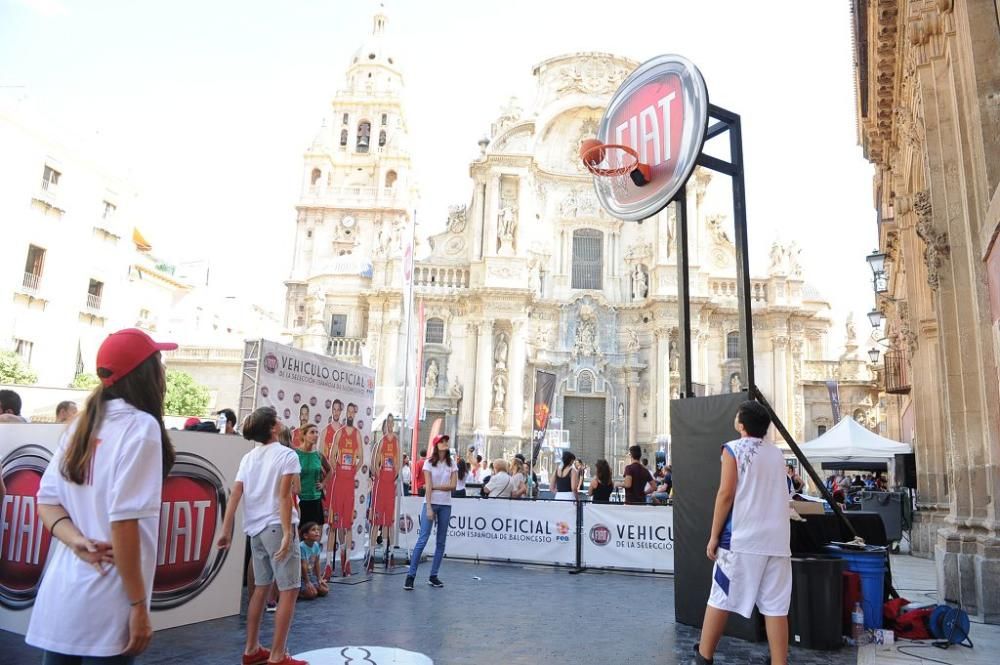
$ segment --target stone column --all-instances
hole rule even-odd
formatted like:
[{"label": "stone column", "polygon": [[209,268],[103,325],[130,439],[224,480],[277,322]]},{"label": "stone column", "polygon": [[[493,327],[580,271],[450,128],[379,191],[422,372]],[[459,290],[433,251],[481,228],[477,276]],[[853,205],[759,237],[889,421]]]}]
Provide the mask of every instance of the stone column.
[{"label": "stone column", "polygon": [[670,375],[668,359],[669,347],[669,328],[658,328],[655,332],[655,342],[652,348],[655,354],[653,367],[656,373],[656,384],[653,390],[656,431],[656,436],[668,435],[670,431],[669,408],[671,393]]},{"label": "stone column", "polygon": [[487,432],[490,428],[490,411],[492,404],[492,345],[493,327],[491,321],[483,321],[479,323],[477,350],[478,358],[475,367],[475,382],[476,386],[475,403],[475,419],[474,426],[477,431]]},{"label": "stone column", "polygon": [[507,431],[519,437],[523,435],[522,428],[524,403],[524,377],[526,362],[525,330],[527,326],[525,321],[514,321],[512,330],[509,361],[508,388]]},{"label": "stone column", "polygon": [[635,445],[638,443],[638,416],[639,410],[638,385],[637,376],[630,375],[628,379],[627,389],[628,399],[628,446]]},{"label": "stone column", "polygon": [[476,381],[477,377],[476,365],[479,323],[467,323],[465,327],[464,348],[465,353],[464,366],[460,369],[456,368],[456,373],[460,374],[463,390],[460,418],[460,430],[466,432],[473,430],[475,409],[479,388]]},{"label": "stone column", "polygon": [[472,225],[476,232],[472,234],[473,236],[473,258],[478,259],[482,257],[483,251],[483,234],[479,233],[479,229],[486,226],[484,218],[486,200],[486,192],[485,183],[481,181],[477,178],[475,182],[475,192],[467,223]]},{"label": "stone column", "polygon": [[784,422],[789,422],[787,357],[788,337],[779,335],[772,338],[772,344],[774,356],[774,408],[777,415]]}]

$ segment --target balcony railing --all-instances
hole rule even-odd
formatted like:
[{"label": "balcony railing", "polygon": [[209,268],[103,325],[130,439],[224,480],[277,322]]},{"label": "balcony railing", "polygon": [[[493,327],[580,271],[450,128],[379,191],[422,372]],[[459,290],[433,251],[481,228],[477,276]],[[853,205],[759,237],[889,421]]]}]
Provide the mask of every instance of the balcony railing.
[{"label": "balcony railing", "polygon": [[173,362],[178,363],[182,362],[203,363],[234,364],[242,363],[244,356],[244,350],[205,346],[181,346],[177,350],[165,352],[167,363]]},{"label": "balcony railing", "polygon": [[46,193],[53,196],[57,194],[58,190],[58,186],[56,183],[43,178],[41,182],[41,190]]},{"label": "balcony railing", "polygon": [[908,362],[905,354],[900,351],[887,351],[884,356],[885,392],[892,394],[908,394],[911,389],[910,380],[908,374]]},{"label": "balcony railing", "polygon": [[391,205],[402,198],[400,190],[392,187],[358,186],[324,187],[314,185],[307,188],[305,196],[309,198],[346,203],[355,202],[370,205],[380,204],[385,205]]},{"label": "balcony railing", "polygon": [[87,297],[86,306],[87,310],[94,312],[99,312],[101,308],[101,303],[102,299],[101,295],[94,294],[88,293]]},{"label": "balcony railing", "polygon": [[365,345],[365,338],[357,337],[331,337],[328,341],[327,352],[331,357],[354,362],[360,362]]},{"label": "balcony railing", "polygon": [[446,289],[465,288],[469,287],[470,274],[468,268],[441,266],[419,266],[414,267],[414,284],[419,287],[424,287]]},{"label": "balcony railing", "polygon": [[[737,283],[735,279],[711,279],[709,282],[709,296],[725,298],[725,297],[736,298],[738,294],[737,287]],[[768,302],[767,283],[763,281],[752,281],[750,294],[752,302]]]},{"label": "balcony railing", "polygon": [[41,275],[36,273],[29,272],[25,272],[22,283],[22,290],[33,294],[38,292]]}]

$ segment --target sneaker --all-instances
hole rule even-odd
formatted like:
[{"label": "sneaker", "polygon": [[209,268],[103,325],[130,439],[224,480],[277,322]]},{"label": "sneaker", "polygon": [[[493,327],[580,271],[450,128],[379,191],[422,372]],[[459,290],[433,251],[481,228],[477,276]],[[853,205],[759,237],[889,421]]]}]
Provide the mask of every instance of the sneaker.
[{"label": "sneaker", "polygon": [[436,588],[443,588],[444,586],[443,582],[436,576],[431,576],[428,581],[429,585]]},{"label": "sneaker", "polygon": [[327,564],[324,571],[323,576],[323,581],[329,582],[333,575],[333,570],[330,564]]},{"label": "sneaker", "polygon": [[242,665],[263,665],[267,663],[270,657],[270,651],[267,649],[261,646],[253,653],[248,655],[244,654],[242,657]]},{"label": "sneaker", "polygon": [[404,583],[404,590],[414,590],[414,577],[410,576],[406,576]]},{"label": "sneaker", "polygon": [[266,605],[266,612],[269,613],[275,613],[277,609],[277,605],[275,602],[271,602],[269,601]]},{"label": "sneaker", "polygon": [[693,645],[694,655],[689,665],[712,665],[714,660],[705,658],[700,654],[699,647],[699,643],[696,643]]},{"label": "sneaker", "polygon": [[302,660],[293,658],[291,655],[286,653],[285,657],[279,661],[267,661],[268,665],[310,665],[307,661]]}]

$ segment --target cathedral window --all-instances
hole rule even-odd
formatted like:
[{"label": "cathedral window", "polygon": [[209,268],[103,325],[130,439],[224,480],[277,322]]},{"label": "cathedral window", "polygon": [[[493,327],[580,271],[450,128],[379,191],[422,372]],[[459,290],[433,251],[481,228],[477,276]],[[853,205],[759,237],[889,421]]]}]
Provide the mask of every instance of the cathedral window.
[{"label": "cathedral window", "polygon": [[439,318],[431,318],[427,320],[425,334],[425,343],[430,344],[444,344],[444,321]]},{"label": "cathedral window", "polygon": [[382,113],[384,114],[381,114],[381,123],[382,127],[387,125],[388,116],[386,113]]},{"label": "cathedral window", "polygon": [[340,146],[347,146],[349,134],[347,129],[342,129],[340,136]]},{"label": "cathedral window", "polygon": [[740,337],[738,332],[734,331],[727,334],[727,350],[726,359],[735,359],[740,357]]},{"label": "cathedral window", "polygon": [[827,426],[825,425],[818,425],[817,428],[817,435],[821,435],[825,434],[827,430]]},{"label": "cathedral window", "polygon": [[397,172],[391,170],[386,173],[385,180],[385,187],[389,188],[393,187],[397,179]]},{"label": "cathedral window", "polygon": [[572,281],[571,288],[576,289],[602,289],[603,263],[603,233],[594,229],[581,229],[573,232],[572,261]]},{"label": "cathedral window", "polygon": [[349,115],[348,113],[344,113],[342,117],[342,124],[345,125],[349,124]]},{"label": "cathedral window", "polygon": [[312,170],[311,175],[310,182],[311,180],[311,185],[315,186],[321,177],[321,173],[320,169],[316,168]]},{"label": "cathedral window", "polygon": [[356,151],[360,153],[367,153],[369,150],[370,141],[371,125],[369,121],[363,121],[358,125],[357,136]]},{"label": "cathedral window", "polygon": [[347,316],[342,314],[333,314],[331,320],[330,337],[346,337],[346,330]]},{"label": "cathedral window", "polygon": [[381,130],[379,136],[379,146],[384,146],[386,143],[386,132],[385,130]]}]

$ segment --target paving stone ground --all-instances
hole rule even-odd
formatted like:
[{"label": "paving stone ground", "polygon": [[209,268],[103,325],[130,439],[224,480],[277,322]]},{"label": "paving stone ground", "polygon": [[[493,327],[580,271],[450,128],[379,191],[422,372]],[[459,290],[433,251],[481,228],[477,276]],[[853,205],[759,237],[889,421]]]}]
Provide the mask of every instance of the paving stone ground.
[{"label": "paving stone ground", "polygon": [[[375,576],[371,582],[352,586],[336,585],[328,598],[299,603],[290,639],[292,653],[344,645],[390,646],[428,655],[436,665],[564,664],[620,665],[625,664],[687,665],[698,632],[674,622],[673,577],[591,572],[572,576],[562,569],[467,563],[447,560],[441,569],[445,589],[434,589],[425,584],[428,566],[422,565],[414,592],[402,591],[403,576]],[[241,659],[245,621],[239,616],[158,632],[150,649],[137,661],[143,665],[236,665]],[[764,664],[767,653],[766,644],[751,644],[726,638],[715,661],[720,665]],[[37,652],[25,646],[22,637],[0,630],[0,665],[35,665],[41,661]],[[834,653],[793,649],[791,662],[798,665],[853,665],[858,661],[854,650],[845,648]],[[272,614],[264,619],[264,644],[271,636]]]}]

